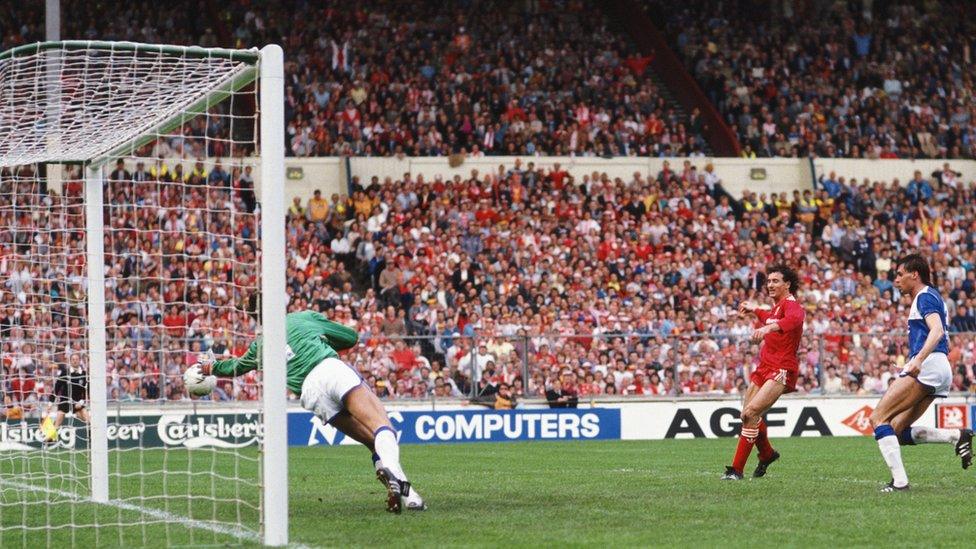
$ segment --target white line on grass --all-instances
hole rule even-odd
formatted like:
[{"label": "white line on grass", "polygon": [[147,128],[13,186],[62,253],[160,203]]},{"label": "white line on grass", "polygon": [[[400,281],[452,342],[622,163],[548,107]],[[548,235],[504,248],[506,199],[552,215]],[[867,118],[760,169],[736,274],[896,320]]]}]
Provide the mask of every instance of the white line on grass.
[{"label": "white line on grass", "polygon": [[242,541],[261,543],[262,539],[258,533],[242,527],[232,527],[225,525],[195,520],[165,511],[154,509],[117,500],[110,500],[106,502],[96,502],[89,497],[82,496],[71,492],[41,486],[26,484],[14,481],[3,479],[0,484],[8,485],[25,491],[39,491],[58,496],[80,503],[94,503],[118,508],[124,510],[142,513],[167,522],[178,523],[188,528],[206,530],[216,533],[232,536]]}]

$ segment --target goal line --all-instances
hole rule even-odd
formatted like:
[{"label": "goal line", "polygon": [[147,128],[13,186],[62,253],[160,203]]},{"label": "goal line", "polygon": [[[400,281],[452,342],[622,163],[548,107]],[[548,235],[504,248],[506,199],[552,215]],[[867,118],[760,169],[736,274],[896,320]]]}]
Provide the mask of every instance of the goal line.
[{"label": "goal line", "polygon": [[168,523],[180,523],[187,528],[203,530],[218,534],[231,536],[241,541],[261,543],[263,539],[258,532],[239,526],[231,526],[197,520],[165,511],[114,499],[110,499],[106,501],[96,501],[90,497],[48,487],[26,484],[0,477],[0,486],[7,486],[29,492],[42,492],[69,500],[76,503],[101,505],[138,513],[152,517]]}]

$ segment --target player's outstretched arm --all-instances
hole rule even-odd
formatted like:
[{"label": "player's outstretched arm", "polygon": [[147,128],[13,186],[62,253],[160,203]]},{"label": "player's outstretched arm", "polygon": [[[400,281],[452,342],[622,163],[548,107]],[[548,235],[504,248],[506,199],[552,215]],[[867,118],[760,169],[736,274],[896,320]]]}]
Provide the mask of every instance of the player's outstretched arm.
[{"label": "player's outstretched arm", "polygon": [[326,321],[328,324],[326,333],[322,335],[328,340],[331,347],[338,351],[340,351],[354,347],[358,342],[358,333],[354,330],[348,327],[338,323],[330,321]]},{"label": "player's outstretched arm", "polygon": [[236,357],[222,360],[216,360],[212,352],[204,353],[198,357],[198,362],[201,372],[205,375],[213,375],[221,377],[231,377],[241,375],[258,368],[258,363],[260,352],[259,340],[255,340],[251,344],[245,354],[240,357]]},{"label": "player's outstretched arm", "polygon": [[743,316],[745,316],[759,309],[758,305],[754,302],[750,301],[744,301],[739,305],[738,309],[738,313]]},{"label": "player's outstretched arm", "polygon": [[747,301],[740,304],[738,312],[739,312],[740,316],[747,316],[751,314],[755,314],[756,318],[754,324],[754,328],[762,328],[765,324],[766,319],[771,315],[771,312],[760,307],[757,303],[751,301]]}]

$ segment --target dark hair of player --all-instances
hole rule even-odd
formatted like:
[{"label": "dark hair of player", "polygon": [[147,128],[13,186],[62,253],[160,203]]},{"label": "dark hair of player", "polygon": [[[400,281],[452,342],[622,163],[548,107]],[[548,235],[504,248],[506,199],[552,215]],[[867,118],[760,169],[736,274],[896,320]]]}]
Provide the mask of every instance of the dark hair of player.
[{"label": "dark hair of player", "polygon": [[780,273],[782,276],[785,282],[789,284],[789,290],[791,294],[795,294],[799,287],[799,278],[796,272],[789,267],[783,264],[777,264],[768,269],[767,276],[773,273]]},{"label": "dark hair of player", "polygon": [[897,264],[907,273],[917,273],[924,285],[931,286],[931,273],[929,265],[925,258],[918,254],[910,254],[901,259]]}]

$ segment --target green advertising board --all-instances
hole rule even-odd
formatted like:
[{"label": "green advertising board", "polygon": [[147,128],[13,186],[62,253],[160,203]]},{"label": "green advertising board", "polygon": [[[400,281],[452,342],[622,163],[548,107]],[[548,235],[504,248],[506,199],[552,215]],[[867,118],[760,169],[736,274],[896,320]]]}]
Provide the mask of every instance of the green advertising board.
[{"label": "green advertising board", "polygon": [[[109,416],[107,431],[109,448],[172,448],[176,447],[195,448],[209,447],[228,448],[238,448],[256,444],[263,435],[263,425],[259,414],[253,411],[239,414],[176,413],[130,414]],[[58,443],[45,445],[39,419],[31,419],[0,422],[0,449],[82,449],[88,446],[87,424],[68,418],[59,430]]]}]

